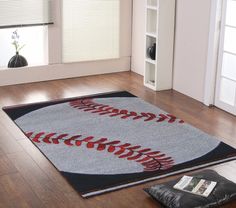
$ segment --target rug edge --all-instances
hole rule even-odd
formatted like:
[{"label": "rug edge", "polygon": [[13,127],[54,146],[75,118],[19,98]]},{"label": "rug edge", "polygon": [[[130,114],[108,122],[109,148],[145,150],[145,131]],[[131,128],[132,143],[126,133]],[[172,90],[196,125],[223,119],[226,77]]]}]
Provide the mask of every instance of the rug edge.
[{"label": "rug edge", "polygon": [[101,190],[87,193],[86,194],[82,194],[80,195],[84,198],[87,198],[110,192],[119,190],[121,189],[130,187],[148,182],[160,179],[171,176],[183,173],[190,171],[198,170],[198,169],[210,167],[212,166],[221,164],[225,162],[229,162],[235,160],[236,160],[236,156],[234,156],[229,158],[228,158],[212,162],[206,164],[202,164],[191,168],[187,168],[180,170],[171,172],[171,173],[153,177],[152,178],[148,178],[138,181],[132,182],[130,183],[117,186]]},{"label": "rug edge", "polygon": [[[3,106],[2,109],[5,113],[5,110],[13,108],[22,107],[24,107],[30,105],[37,104],[35,105],[40,104],[44,104],[52,102],[57,102],[64,101],[62,102],[66,101],[65,102],[72,100],[81,98],[97,96],[109,94],[114,93],[125,92],[129,93],[133,95],[132,93],[127,91],[128,90],[118,90],[114,91],[105,92],[90,94],[78,96],[66,98],[62,98],[54,99],[46,101],[42,101],[30,103],[20,104],[7,106]],[[136,96],[135,94],[134,96]]]}]

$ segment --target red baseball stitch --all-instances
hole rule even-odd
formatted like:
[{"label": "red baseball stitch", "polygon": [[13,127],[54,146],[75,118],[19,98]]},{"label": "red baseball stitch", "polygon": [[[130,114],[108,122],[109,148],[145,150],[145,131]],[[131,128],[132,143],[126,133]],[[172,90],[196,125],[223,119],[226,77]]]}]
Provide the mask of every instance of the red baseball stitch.
[{"label": "red baseball stitch", "polygon": [[118,116],[122,119],[132,118],[133,120],[144,119],[145,122],[149,121],[153,121],[160,122],[167,121],[171,123],[177,122],[182,124],[184,121],[179,119],[176,117],[170,114],[160,114],[156,115],[152,113],[147,113],[143,112],[139,113],[131,111],[125,110],[121,110],[107,105],[96,103],[90,98],[86,99],[81,99],[75,100],[70,102],[70,105],[74,108],[85,111],[86,112],[96,113],[99,115],[109,115],[110,117],[114,117]]},{"label": "red baseball stitch", "polygon": [[42,132],[37,133],[29,132],[24,134],[35,143],[39,143],[56,144],[62,143],[69,146],[75,146],[79,147],[83,144],[89,149],[95,149],[98,151],[106,151],[115,155],[119,158],[137,162],[144,166],[144,171],[148,171],[165,170],[171,168],[174,164],[174,160],[170,157],[168,157],[164,154],[159,151],[154,151],[150,148],[143,148],[139,145],[131,145],[130,143],[126,143],[122,144],[119,140],[110,141],[106,138],[101,138],[95,141],[93,136],[83,137],[82,135],[78,135],[70,136],[67,134],[48,133]]}]

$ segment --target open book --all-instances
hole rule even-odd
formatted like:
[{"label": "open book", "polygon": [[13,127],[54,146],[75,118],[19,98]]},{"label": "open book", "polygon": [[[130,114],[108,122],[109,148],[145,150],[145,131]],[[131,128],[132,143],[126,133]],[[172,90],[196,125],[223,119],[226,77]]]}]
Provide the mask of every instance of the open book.
[{"label": "open book", "polygon": [[210,193],[211,193],[215,186],[216,186],[217,182],[207,180],[194,177],[188,176],[183,176],[180,180],[175,186],[174,184],[174,188],[180,190],[187,192],[205,197],[208,197]]}]

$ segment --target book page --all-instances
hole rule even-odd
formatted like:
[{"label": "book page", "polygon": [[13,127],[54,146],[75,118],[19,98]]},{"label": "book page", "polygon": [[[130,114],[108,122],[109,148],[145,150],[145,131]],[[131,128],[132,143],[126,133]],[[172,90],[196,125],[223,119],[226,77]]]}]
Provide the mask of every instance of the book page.
[{"label": "book page", "polygon": [[194,194],[206,197],[210,196],[209,195],[212,191],[216,185],[217,184],[216,182],[207,180],[194,177],[188,176],[183,176],[179,182],[174,186],[174,188],[180,190]]}]

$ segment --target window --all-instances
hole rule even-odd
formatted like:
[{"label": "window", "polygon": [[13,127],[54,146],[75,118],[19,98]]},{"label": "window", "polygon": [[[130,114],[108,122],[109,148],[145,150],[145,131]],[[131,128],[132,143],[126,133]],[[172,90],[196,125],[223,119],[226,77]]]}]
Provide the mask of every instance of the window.
[{"label": "window", "polygon": [[[29,66],[42,65],[47,65],[48,63],[48,30],[47,26],[40,26],[36,27],[29,27],[19,28],[17,29],[19,36],[20,34],[20,42],[25,45],[19,53],[20,55],[24,56],[27,60]],[[15,49],[13,45],[12,44],[13,40],[11,38],[12,34],[16,29],[17,28],[11,28],[7,29],[1,29],[0,32],[0,54],[1,52],[0,61],[0,68],[6,68],[11,57],[15,55]]]},{"label": "window", "polygon": [[221,33],[220,41],[219,54],[219,61],[217,77],[216,86],[216,93],[215,102],[216,106],[236,115],[236,57],[236,16],[235,12],[236,8],[236,0],[227,0],[223,2],[223,9]]},{"label": "window", "polygon": [[119,48],[120,26],[119,28],[120,20],[120,0],[63,0],[63,26],[62,39],[63,55],[62,55],[64,63],[69,62],[73,62],[95,60],[108,59],[119,58]]},{"label": "window", "polygon": [[51,17],[50,13],[51,5],[51,0],[0,0],[0,28],[7,27],[11,27],[19,25],[35,25],[49,23],[51,22]]},{"label": "window", "polygon": [[[130,56],[131,19],[132,0],[125,1],[115,0],[48,0],[0,0],[0,53],[3,54],[0,58],[0,68],[6,68],[8,61],[14,55],[14,48],[11,43],[11,34],[17,27],[21,43],[26,45],[19,53],[27,59],[29,66],[53,64],[60,64],[74,62],[104,60],[117,61],[121,60],[120,64],[128,63]],[[16,17],[25,14],[25,18],[14,19],[14,11],[18,11]],[[51,24],[53,19],[54,25],[48,27],[44,24]],[[8,2],[7,4],[2,7],[3,2]],[[34,6],[34,2],[37,8],[30,8]],[[33,16],[38,12],[38,17]],[[11,9],[6,13],[7,8]],[[9,26],[15,28],[6,28]],[[120,59],[118,60],[109,60],[111,59]],[[122,10],[122,17],[120,14]]]},{"label": "window", "polygon": [[51,0],[0,0],[0,61],[0,68],[6,68],[11,57],[15,55],[16,51],[12,43],[12,34],[16,29],[19,36],[19,43],[22,45],[26,45],[18,52],[22,55],[26,58],[28,63],[30,66],[39,65],[43,65],[48,64],[48,27],[44,25],[52,24],[51,15],[50,8],[51,10]]}]

